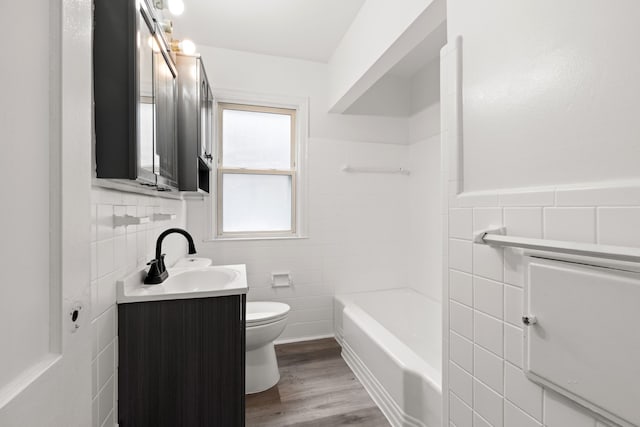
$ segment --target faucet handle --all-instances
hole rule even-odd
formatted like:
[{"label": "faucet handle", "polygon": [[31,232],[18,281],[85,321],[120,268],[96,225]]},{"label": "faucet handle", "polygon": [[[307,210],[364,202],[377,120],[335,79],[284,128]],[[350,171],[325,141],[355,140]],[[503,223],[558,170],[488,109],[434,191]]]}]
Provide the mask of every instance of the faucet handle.
[{"label": "faucet handle", "polygon": [[145,279],[144,280],[144,284],[158,284],[163,282],[167,278],[168,274],[165,269],[163,260],[164,256],[161,256],[161,258],[151,260],[146,264],[150,266]]}]

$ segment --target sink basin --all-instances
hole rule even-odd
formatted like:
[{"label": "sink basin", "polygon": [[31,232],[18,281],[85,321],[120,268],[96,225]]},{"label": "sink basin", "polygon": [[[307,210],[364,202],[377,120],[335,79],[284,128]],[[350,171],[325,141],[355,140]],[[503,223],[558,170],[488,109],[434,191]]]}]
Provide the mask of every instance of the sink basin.
[{"label": "sink basin", "polygon": [[[223,288],[233,283],[239,277],[239,272],[232,269],[221,267],[206,267],[202,268],[192,269],[172,274],[170,269],[168,279],[158,286],[163,286],[166,290],[176,292],[181,292],[185,290],[194,291],[216,288]],[[146,288],[156,288],[158,285],[148,286]]]},{"label": "sink basin", "polygon": [[177,261],[173,267],[174,268],[197,268],[206,267],[210,266],[212,262],[211,259],[198,257],[186,257],[188,258],[183,258]]},{"label": "sink basin", "polygon": [[117,303],[123,303],[177,299],[200,298],[244,294],[248,291],[245,265],[229,265],[225,266],[213,266],[193,268],[187,268],[181,267],[168,269],[169,276],[163,283],[155,285],[145,285],[143,282],[146,272],[142,271],[131,275],[118,282]]}]

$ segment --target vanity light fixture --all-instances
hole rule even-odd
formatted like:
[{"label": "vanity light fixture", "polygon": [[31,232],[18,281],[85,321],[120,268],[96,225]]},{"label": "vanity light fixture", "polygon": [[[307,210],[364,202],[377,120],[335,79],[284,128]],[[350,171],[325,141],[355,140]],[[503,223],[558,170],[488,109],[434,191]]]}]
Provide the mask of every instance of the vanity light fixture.
[{"label": "vanity light fixture", "polygon": [[175,16],[181,15],[184,11],[184,4],[183,0],[155,0],[154,4],[157,9],[168,9],[171,14]]},{"label": "vanity light fixture", "polygon": [[196,53],[196,47],[193,41],[192,41],[188,39],[183,39],[183,40],[179,42],[179,47],[181,51],[185,54],[190,55],[192,55]]},{"label": "vanity light fixture", "polygon": [[175,52],[179,52],[188,55],[194,55],[196,52],[196,45],[191,40],[187,39],[180,40],[178,39],[173,39],[170,43],[171,51]]}]

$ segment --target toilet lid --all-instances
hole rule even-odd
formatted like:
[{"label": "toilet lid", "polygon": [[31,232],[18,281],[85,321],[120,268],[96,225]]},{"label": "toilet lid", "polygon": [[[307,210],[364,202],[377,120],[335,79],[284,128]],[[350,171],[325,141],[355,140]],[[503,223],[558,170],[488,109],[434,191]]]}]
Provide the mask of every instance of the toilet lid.
[{"label": "toilet lid", "polygon": [[253,301],[247,302],[246,309],[246,317],[247,325],[252,325],[254,326],[262,324],[271,323],[279,320],[285,318],[290,310],[290,306],[284,303],[276,302],[268,302]]}]

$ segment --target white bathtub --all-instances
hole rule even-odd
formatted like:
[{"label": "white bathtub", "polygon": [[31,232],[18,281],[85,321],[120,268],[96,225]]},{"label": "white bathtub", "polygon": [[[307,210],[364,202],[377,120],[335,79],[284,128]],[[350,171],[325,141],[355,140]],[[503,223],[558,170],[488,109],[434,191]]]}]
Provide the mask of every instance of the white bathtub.
[{"label": "white bathtub", "polygon": [[342,346],[342,356],[393,426],[408,426],[439,427],[441,423],[441,309],[440,304],[410,289],[403,289],[336,295],[335,300],[335,316],[336,338]]}]

